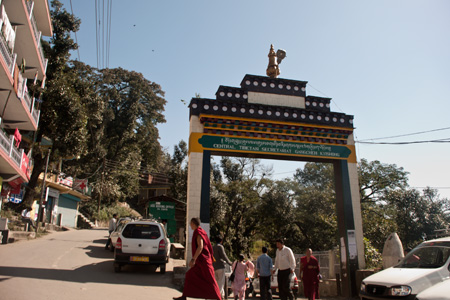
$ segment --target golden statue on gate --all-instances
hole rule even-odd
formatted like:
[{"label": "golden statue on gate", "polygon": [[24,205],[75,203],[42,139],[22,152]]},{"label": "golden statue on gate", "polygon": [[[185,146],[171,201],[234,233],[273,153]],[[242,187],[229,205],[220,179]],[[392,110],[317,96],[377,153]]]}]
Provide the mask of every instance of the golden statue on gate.
[{"label": "golden statue on gate", "polygon": [[269,63],[266,72],[267,76],[271,78],[277,78],[280,74],[280,72],[279,65],[286,56],[286,51],[281,49],[278,49],[276,53],[275,52],[272,44],[271,43],[271,47],[268,55],[269,59]]}]

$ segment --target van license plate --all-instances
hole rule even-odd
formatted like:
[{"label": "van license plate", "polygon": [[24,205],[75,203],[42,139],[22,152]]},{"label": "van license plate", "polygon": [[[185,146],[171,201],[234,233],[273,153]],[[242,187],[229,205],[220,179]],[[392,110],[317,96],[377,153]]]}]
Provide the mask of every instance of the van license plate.
[{"label": "van license plate", "polygon": [[130,261],[137,262],[149,262],[149,257],[133,256],[131,256],[130,259]]}]

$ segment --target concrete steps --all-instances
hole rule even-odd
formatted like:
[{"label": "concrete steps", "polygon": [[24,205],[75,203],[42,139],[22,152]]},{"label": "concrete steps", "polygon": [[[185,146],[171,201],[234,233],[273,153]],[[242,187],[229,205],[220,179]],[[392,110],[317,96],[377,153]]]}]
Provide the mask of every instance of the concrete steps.
[{"label": "concrete steps", "polygon": [[78,214],[79,222],[81,218],[81,223],[83,223],[83,226],[79,226],[79,227],[88,229],[95,228],[98,226],[95,224],[82,214],[83,213],[78,212]]}]

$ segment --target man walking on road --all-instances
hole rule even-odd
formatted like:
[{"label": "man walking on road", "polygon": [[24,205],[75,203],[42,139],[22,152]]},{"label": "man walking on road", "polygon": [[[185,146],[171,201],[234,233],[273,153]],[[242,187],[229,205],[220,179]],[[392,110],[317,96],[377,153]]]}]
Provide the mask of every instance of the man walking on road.
[{"label": "man walking on road", "polygon": [[273,266],[273,262],[271,258],[267,254],[267,248],[262,246],[262,255],[258,257],[256,265],[257,272],[259,277],[260,283],[261,300],[272,300],[271,282],[271,278]]},{"label": "man walking on road", "polygon": [[291,277],[294,272],[296,265],[295,259],[292,250],[284,245],[283,239],[278,239],[276,242],[277,248],[275,262],[275,270],[278,270],[277,278],[279,291],[281,300],[294,300],[293,294],[290,288],[290,281]]},{"label": "man walking on road", "polygon": [[215,274],[215,278],[218,284],[220,292],[222,297],[224,296],[225,274],[225,263],[226,263],[231,266],[233,264],[232,263],[227,256],[224,249],[223,244],[222,246],[223,239],[220,235],[216,240],[216,244],[213,248],[213,253],[215,262],[213,264]]},{"label": "man walking on road", "polygon": [[115,230],[116,226],[117,218],[116,220],[117,214],[113,214],[113,216],[109,222],[109,226],[108,231],[109,229],[109,234],[107,242],[105,246],[105,249],[108,249],[111,242],[111,238],[110,237],[111,233]]}]

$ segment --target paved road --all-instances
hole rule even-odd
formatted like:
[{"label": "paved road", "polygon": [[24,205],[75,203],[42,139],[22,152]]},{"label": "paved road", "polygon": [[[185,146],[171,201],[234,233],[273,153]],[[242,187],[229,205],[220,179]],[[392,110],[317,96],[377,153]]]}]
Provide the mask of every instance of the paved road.
[{"label": "paved road", "polygon": [[55,299],[76,300],[104,299],[111,300],[139,299],[166,300],[181,294],[172,283],[172,264],[168,265],[166,274],[162,275],[158,272],[153,272],[150,267],[140,266],[125,266],[122,273],[113,273],[113,253],[104,249],[107,234],[107,230],[73,230],[65,232],[55,232],[36,240],[19,242],[0,246],[0,300],[51,300]]}]

